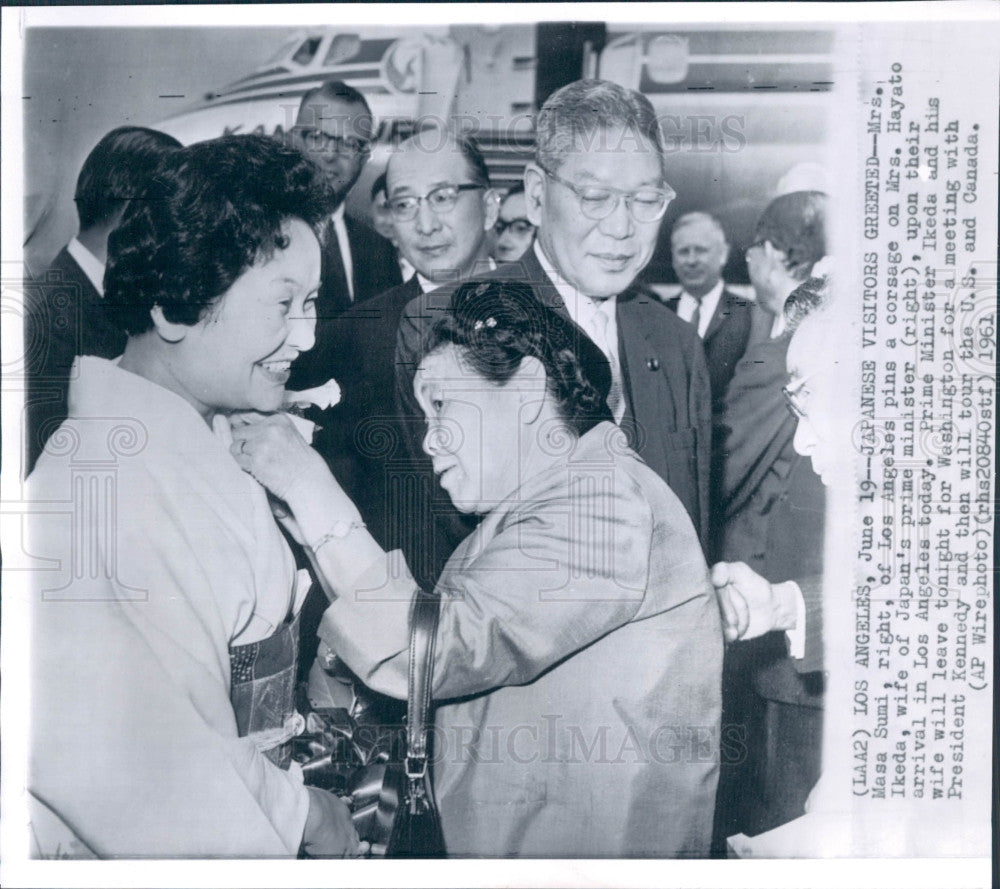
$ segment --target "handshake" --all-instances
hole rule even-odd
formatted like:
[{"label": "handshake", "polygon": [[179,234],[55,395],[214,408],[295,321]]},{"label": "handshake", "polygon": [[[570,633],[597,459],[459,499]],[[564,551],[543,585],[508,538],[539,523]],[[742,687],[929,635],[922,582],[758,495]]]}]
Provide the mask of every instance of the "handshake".
[{"label": "handshake", "polygon": [[798,627],[803,609],[800,604],[801,593],[797,585],[791,581],[772,585],[743,562],[719,562],[712,567],[710,576],[718,598],[726,642],[753,639],[776,630],[791,631]]}]

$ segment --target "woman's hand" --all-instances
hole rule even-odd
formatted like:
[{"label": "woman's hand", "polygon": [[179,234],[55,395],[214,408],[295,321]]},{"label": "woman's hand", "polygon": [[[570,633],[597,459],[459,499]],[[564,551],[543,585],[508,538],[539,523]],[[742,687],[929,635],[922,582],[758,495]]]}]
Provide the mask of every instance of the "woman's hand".
[{"label": "woman's hand", "polygon": [[231,418],[233,441],[231,451],[238,464],[276,497],[291,504],[298,488],[308,489],[321,480],[325,481],[331,475],[324,462],[300,434],[292,420],[284,413],[268,414],[241,413]]},{"label": "woman's hand", "polygon": [[282,413],[268,415],[245,413],[231,417],[233,441],[231,451],[240,466],[271,492],[273,497],[286,503],[291,516],[283,520],[286,526],[294,520],[293,537],[307,545],[314,545],[338,520],[347,523],[362,522],[357,508],[340,486],[319,454],[304,440],[291,419]]},{"label": "woman's hand", "polygon": [[307,787],[309,798],[309,808],[302,843],[302,851],[308,856],[314,858],[336,858],[361,857],[367,850],[367,844],[360,842],[347,805],[334,794],[316,787]]}]

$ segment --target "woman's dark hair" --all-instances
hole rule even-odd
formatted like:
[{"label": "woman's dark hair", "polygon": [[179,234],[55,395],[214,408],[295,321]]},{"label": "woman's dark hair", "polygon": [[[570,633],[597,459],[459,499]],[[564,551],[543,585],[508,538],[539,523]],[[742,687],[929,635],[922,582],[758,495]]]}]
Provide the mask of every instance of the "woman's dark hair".
[{"label": "woman's dark hair", "polygon": [[289,245],[282,225],[296,217],[315,229],[326,215],[330,199],[322,172],[297,150],[265,136],[239,135],[202,142],[175,151],[161,162],[141,198],[130,202],[120,225],[109,236],[105,295],[120,323],[132,336],[152,328],[150,310],[158,305],[169,322],[191,325],[252,265]]},{"label": "woman's dark hair", "polygon": [[535,357],[543,366],[547,376],[547,387],[567,425],[580,436],[602,421],[613,421],[607,402],[611,381],[610,365],[602,351],[575,325],[542,303],[528,284],[520,282],[465,282],[452,296],[451,311],[431,328],[425,346],[425,355],[449,343],[463,350],[463,358],[473,370],[497,385],[506,383],[518,369],[524,357]]},{"label": "woman's dark hair", "polygon": [[142,193],[153,170],[166,154],[182,148],[182,144],[172,136],[149,128],[128,126],[114,129],[102,138],[87,157],[78,176],[74,200],[76,204],[81,231],[111,223],[124,208],[127,201]]},{"label": "woman's dark hair", "polygon": [[826,255],[827,249],[825,226],[826,209],[828,200],[824,193],[816,191],[800,191],[779,196],[768,205],[757,224],[755,232],[755,244],[769,241],[786,256],[786,267],[791,275],[800,280],[808,278],[813,266]]}]

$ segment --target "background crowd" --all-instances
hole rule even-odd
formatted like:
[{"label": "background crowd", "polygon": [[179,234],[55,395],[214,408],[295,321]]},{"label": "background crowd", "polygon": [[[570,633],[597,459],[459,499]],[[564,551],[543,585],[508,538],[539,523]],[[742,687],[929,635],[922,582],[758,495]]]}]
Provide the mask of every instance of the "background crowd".
[{"label": "background crowd", "polygon": [[[338,659],[376,697],[405,698],[408,600],[417,587],[443,598],[432,683],[442,741],[433,773],[448,854],[506,856],[724,856],[726,836],[768,830],[801,815],[820,773],[823,696],[821,613],[824,489],[838,469],[821,421],[824,382],[838,370],[823,348],[802,346],[828,310],[827,197],[817,182],[772,196],[745,254],[753,291],[734,292],[721,276],[731,254],[726,228],[706,209],[679,216],[669,232],[677,294],[643,279],[667,208],[678,191],[650,103],[639,93],[602,81],[576,81],[551,94],[536,117],[537,150],[518,186],[500,194],[474,138],[443,126],[424,128],[398,143],[370,191],[371,219],[353,219],[344,205],[370,157],[375,131],[364,95],[335,80],[305,94],[286,137],[229,137],[186,147],[155,130],[125,126],[106,134],[86,160],[76,186],[79,231],[44,273],[26,282],[26,468],[38,497],[52,496],[74,470],[60,440],[107,441],[109,418],[137,417],[148,445],[118,474],[119,521],[130,530],[102,555],[128,567],[69,585],[68,602],[102,601],[83,621],[69,604],[40,609],[35,651],[56,650],[85,634],[72,678],[56,658],[37,656],[35,695],[52,688],[61,704],[36,726],[32,789],[41,855],[58,850],[102,856],[360,854],[345,806],[332,795],[299,784],[285,749],[296,731],[291,693],[303,681],[315,706],[334,701],[330,663]],[[282,408],[286,391],[316,390],[335,378],[341,403],[306,410],[310,441]],[[92,761],[85,769],[58,738],[67,713],[78,713]],[[59,528],[38,537],[58,553],[71,543]]]}]

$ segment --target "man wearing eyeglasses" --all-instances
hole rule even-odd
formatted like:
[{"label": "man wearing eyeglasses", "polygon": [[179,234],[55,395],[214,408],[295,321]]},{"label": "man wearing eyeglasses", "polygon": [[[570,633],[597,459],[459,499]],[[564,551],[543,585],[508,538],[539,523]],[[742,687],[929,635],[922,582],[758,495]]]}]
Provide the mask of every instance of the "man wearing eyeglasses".
[{"label": "man wearing eyeglasses", "polygon": [[499,197],[491,187],[486,161],[472,137],[430,126],[401,143],[390,158],[386,172],[386,209],[400,253],[416,270],[406,282],[348,310],[332,323],[327,368],[340,383],[343,395],[336,419],[317,436],[315,445],[360,510],[370,532],[387,549],[402,547],[414,572],[426,578],[427,565],[445,561],[453,549],[452,537],[464,537],[472,528],[446,501],[433,506],[449,533],[441,535],[413,520],[420,510],[413,500],[393,506],[388,500],[389,489],[409,491],[411,496],[419,496],[405,466],[407,454],[393,445],[401,436],[395,401],[395,349],[400,316],[408,302],[443,285],[492,271],[496,266],[487,253],[487,236],[497,217]]},{"label": "man wearing eyeglasses", "polygon": [[[662,136],[651,103],[639,93],[605,81],[584,80],[564,86],[547,99],[537,118],[537,157],[524,171],[527,219],[538,228],[535,245],[517,262],[501,265],[489,278],[528,281],[542,300],[564,314],[603,350],[611,368],[613,382],[608,404],[635,449],[670,486],[686,508],[702,538],[706,530],[711,413],[708,371],[697,334],[659,301],[633,291],[631,286],[653,254],[661,221],[674,193],[665,180]],[[401,320],[397,356],[397,395],[406,413],[416,416],[411,383],[420,356],[423,329],[449,305],[450,291],[445,288],[411,302]]]},{"label": "man wearing eyeglasses", "polygon": [[331,375],[325,365],[330,321],[354,304],[364,301],[401,281],[392,244],[365,224],[345,214],[345,199],[359,178],[368,160],[374,135],[373,118],[364,96],[354,88],[340,81],[328,81],[304,94],[291,135],[292,141],[323,170],[333,195],[334,204],[324,232],[320,290],[317,302],[316,347],[298,358],[293,367],[289,387],[293,389],[309,388],[325,382]]},{"label": "man wearing eyeglasses", "polygon": [[527,205],[523,184],[519,183],[510,189],[500,204],[499,214],[493,230],[491,253],[498,263],[512,262],[520,259],[534,243],[536,227],[527,217]]}]

